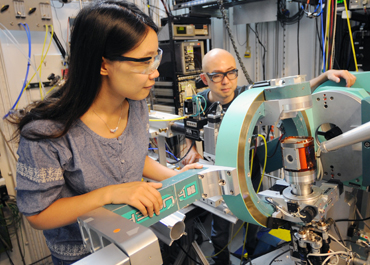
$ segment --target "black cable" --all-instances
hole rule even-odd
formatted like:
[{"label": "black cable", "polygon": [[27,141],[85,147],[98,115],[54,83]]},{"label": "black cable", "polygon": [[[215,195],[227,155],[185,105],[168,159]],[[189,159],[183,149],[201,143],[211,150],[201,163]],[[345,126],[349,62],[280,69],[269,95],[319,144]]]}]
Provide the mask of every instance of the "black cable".
[{"label": "black cable", "polygon": [[267,156],[267,158],[270,158],[274,156],[275,155],[279,145],[280,145],[281,137],[280,137],[277,142],[276,147],[275,145],[275,149],[273,153],[273,154]]},{"label": "black cable", "polygon": [[334,220],[334,222],[341,222],[345,221],[349,222],[356,221],[365,221],[370,219],[370,217],[366,217],[368,218],[358,219],[342,219]]},{"label": "black cable", "polygon": [[176,164],[182,161],[188,154],[194,145],[195,143],[195,141],[192,141],[192,143],[190,147],[186,153],[183,157],[174,162],[167,162],[170,164]]},{"label": "black cable", "polygon": [[205,116],[215,107],[213,106],[220,105],[222,104],[218,101],[215,101],[217,102],[214,102],[209,106],[205,112]]},{"label": "black cable", "polygon": [[299,42],[299,34],[300,24],[300,20],[298,20],[297,27],[297,48],[298,64],[298,75],[300,75],[300,57]]},{"label": "black cable", "polygon": [[1,239],[0,242],[3,246],[4,247],[4,251],[6,254],[11,264],[14,265],[14,264],[12,260],[9,255],[7,248],[3,243]]},{"label": "black cable", "polygon": [[335,231],[337,234],[339,238],[343,245],[345,245],[345,244],[342,237],[340,232],[336,224],[336,222],[334,219],[334,223],[333,221]]},{"label": "black cable", "polygon": [[33,265],[37,264],[37,263],[42,261],[52,256],[50,255],[47,256],[34,262],[28,265]]},{"label": "black cable", "polygon": [[58,48],[61,53],[62,56],[65,60],[66,56],[66,52],[64,48],[60,42],[58,37],[57,36],[56,32],[54,31],[53,35],[53,39]]},{"label": "black cable", "polygon": [[285,0],[278,0],[277,3],[277,7],[278,11],[277,18],[279,22],[283,25],[289,25],[297,23],[304,15],[304,10],[300,8],[300,4],[298,2],[298,12],[292,16],[290,16],[289,12],[290,11],[286,9],[286,4]]},{"label": "black cable", "polygon": [[289,249],[281,253],[272,259],[270,263],[268,264],[271,265],[274,261],[274,260],[281,256],[289,251]]},{"label": "black cable", "polygon": [[257,28],[257,24],[259,23],[256,23],[255,28],[256,26],[256,31],[252,29],[250,25],[248,23],[248,26],[252,31],[255,35],[259,44],[263,47],[264,51],[262,60],[263,76],[263,80],[266,80],[265,75],[266,74],[265,71],[265,61],[266,49],[264,45],[262,43],[259,37],[259,34]]},{"label": "black cable", "polygon": [[176,241],[175,240],[176,243],[180,248],[186,255],[186,256],[196,263],[197,264],[202,265],[204,264],[200,263],[194,259],[194,258],[189,255],[187,251],[185,251],[181,245]]}]

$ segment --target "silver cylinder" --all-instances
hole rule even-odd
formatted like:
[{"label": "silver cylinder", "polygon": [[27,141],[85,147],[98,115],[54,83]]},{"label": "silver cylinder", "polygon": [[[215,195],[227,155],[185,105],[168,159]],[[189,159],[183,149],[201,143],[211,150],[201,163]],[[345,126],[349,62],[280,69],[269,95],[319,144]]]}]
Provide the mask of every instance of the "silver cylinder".
[{"label": "silver cylinder", "polygon": [[291,184],[292,194],[299,196],[306,196],[312,193],[312,185],[316,179],[316,174],[315,172],[316,164],[314,146],[312,137],[291,136],[286,138],[281,142],[283,161],[285,176],[286,181]]},{"label": "silver cylinder", "polygon": [[185,215],[179,212],[176,212],[162,219],[158,222],[150,227],[149,227],[155,234],[159,239],[168,245],[171,246],[173,242],[174,241],[182,237],[182,235],[186,234],[185,231],[185,222],[184,224]]},{"label": "silver cylinder", "polygon": [[340,135],[330,140],[321,143],[319,148],[320,148],[323,153],[327,153],[327,152],[336,150],[343,147],[351,145],[368,140],[370,139],[370,122],[368,122],[358,127]]}]

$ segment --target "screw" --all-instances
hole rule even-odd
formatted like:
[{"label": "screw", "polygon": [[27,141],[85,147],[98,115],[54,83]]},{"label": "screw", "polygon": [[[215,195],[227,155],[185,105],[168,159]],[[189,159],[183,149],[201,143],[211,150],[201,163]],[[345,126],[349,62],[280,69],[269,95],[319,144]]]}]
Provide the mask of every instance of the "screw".
[{"label": "screw", "polygon": [[207,198],[207,194],[202,194],[202,198],[206,199]]},{"label": "screw", "polygon": [[199,175],[199,177],[198,175],[199,179],[203,179],[204,177],[204,175]]}]

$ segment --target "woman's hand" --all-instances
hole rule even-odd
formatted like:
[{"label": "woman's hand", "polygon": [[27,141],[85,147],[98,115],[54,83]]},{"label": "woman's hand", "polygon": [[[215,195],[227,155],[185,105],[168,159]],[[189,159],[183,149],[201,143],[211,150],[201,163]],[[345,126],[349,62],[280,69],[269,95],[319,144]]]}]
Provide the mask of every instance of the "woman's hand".
[{"label": "woman's hand", "polygon": [[185,166],[179,171],[177,172],[182,173],[190,169],[199,169],[203,168],[203,165],[195,163],[193,164],[189,164]]},{"label": "woman's hand", "polygon": [[110,200],[109,200],[111,204],[127,204],[136,208],[145,216],[148,215],[153,218],[153,213],[159,216],[163,204],[160,192],[156,189],[162,188],[162,183],[140,182],[130,182],[127,183],[109,186],[110,191],[109,192]]},{"label": "woman's hand", "polygon": [[187,165],[193,163],[198,162],[202,157],[197,151],[194,146],[193,148],[192,146],[192,148],[187,155],[183,160],[182,163],[183,165]]}]

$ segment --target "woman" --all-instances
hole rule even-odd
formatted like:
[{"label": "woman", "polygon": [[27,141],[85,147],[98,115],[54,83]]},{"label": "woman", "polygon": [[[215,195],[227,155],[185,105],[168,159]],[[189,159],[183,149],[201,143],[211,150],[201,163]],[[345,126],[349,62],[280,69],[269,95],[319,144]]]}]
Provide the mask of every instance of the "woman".
[{"label": "woman", "polygon": [[[84,248],[77,223],[77,217],[106,204],[128,204],[138,209],[145,215],[159,214],[162,203],[161,195],[157,190],[162,184],[139,182],[143,175],[159,182],[178,173],[161,165],[147,157],[148,139],[148,115],[145,99],[159,74],[157,70],[161,57],[161,50],[158,49],[157,28],[153,21],[133,4],[120,1],[102,1],[81,10],[76,19],[71,39],[71,49],[69,69],[69,75],[65,85],[48,98],[27,108],[26,114],[17,120],[20,142],[18,151],[19,159],[17,166],[17,199],[19,208],[34,228],[43,230],[55,264],[69,264],[89,254]],[[183,169],[201,168],[201,165],[192,165]]]}]

